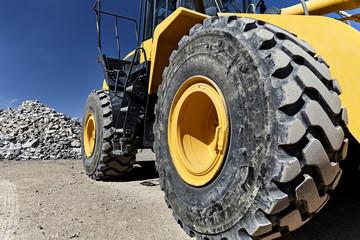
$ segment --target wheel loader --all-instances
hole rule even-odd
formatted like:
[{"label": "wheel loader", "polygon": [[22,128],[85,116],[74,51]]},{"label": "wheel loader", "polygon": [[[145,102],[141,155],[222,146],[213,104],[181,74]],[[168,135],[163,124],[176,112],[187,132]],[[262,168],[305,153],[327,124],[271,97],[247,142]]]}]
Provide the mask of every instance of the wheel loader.
[{"label": "wheel loader", "polygon": [[[346,157],[350,138],[354,141],[360,140],[360,122],[357,118],[360,111],[360,67],[360,33],[349,24],[350,20],[359,21],[359,14],[350,14],[344,11],[358,9],[360,4],[359,0],[312,0],[282,9],[268,5],[266,1],[236,0],[140,0],[139,20],[118,15],[103,9],[97,0],[93,7],[97,20],[99,60],[104,73],[103,87],[90,93],[86,102],[82,124],[82,155],[84,167],[88,176],[97,180],[114,179],[131,173],[138,149],[152,149],[155,153],[160,186],[165,194],[166,205],[172,209],[174,218],[188,235],[202,240],[261,239],[273,239],[299,228],[321,210],[329,198],[329,194],[337,185],[342,174],[340,163]],[[101,18],[104,14],[115,18],[115,38],[119,49],[116,58],[102,52]],[[137,47],[124,58],[120,56],[118,19],[129,21],[136,29]]]}]

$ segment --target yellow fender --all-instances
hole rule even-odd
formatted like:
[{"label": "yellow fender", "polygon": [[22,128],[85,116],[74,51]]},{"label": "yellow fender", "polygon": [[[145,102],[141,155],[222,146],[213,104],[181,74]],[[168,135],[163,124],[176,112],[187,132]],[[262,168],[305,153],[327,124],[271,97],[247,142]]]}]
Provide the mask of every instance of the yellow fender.
[{"label": "yellow fender", "polygon": [[[358,120],[360,113],[360,83],[359,79],[360,73],[360,33],[352,27],[334,19],[320,16],[288,15],[241,14],[227,14],[230,15],[236,15],[240,17],[250,17],[274,24],[283,28],[295,34],[300,38],[305,40],[316,50],[317,54],[322,56],[330,66],[330,70],[333,78],[337,78],[343,92],[340,96],[342,101],[342,105],[346,107],[348,111],[349,124],[348,128],[355,138],[360,142],[360,121]],[[181,7],[156,27],[152,43],[146,42],[147,50],[151,49],[149,60],[151,60],[150,81],[148,90],[149,94],[157,93],[157,90],[162,81],[162,74],[165,67],[169,64],[168,60],[172,51],[178,48],[178,43],[183,36],[189,34],[189,31],[195,24],[200,23],[209,16],[202,14]]]},{"label": "yellow fender", "polygon": [[153,93],[157,93],[158,86],[162,83],[162,75],[164,68],[168,66],[169,62],[169,58],[173,50],[178,49],[178,43],[183,36],[189,34],[189,30],[197,23],[202,23],[204,19],[208,18],[209,16],[193,11],[183,8],[179,8],[155,28],[152,46],[151,51],[151,67],[150,71],[149,94]]}]

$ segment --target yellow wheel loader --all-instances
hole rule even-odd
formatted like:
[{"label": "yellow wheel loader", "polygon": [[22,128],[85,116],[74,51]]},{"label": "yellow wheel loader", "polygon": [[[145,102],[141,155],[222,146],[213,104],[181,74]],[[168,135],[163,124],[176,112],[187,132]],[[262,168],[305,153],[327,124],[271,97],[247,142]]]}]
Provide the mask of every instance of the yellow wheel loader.
[{"label": "yellow wheel loader", "polygon": [[[349,14],[343,11],[360,8],[359,0],[312,0],[287,8],[266,7],[266,1],[236,0],[140,0],[140,17],[138,21],[103,10],[98,0],[93,7],[96,13],[99,44],[99,58],[105,77],[102,89],[91,92],[86,103],[83,120],[82,153],[85,171],[91,178],[100,180],[123,176],[132,170],[138,149],[151,148],[156,154],[156,164],[161,189],[165,192],[166,203],[173,211],[174,218],[188,235],[202,240],[259,239],[274,239],[300,227],[320,211],[329,199],[329,192],[336,187],[342,174],[339,163],[347,156],[349,140],[356,141],[360,139],[360,122],[357,118],[360,108],[360,54],[360,33],[346,23],[350,20],[359,21],[359,14]],[[102,52],[100,19],[102,15],[114,16],[119,57],[113,59]],[[138,47],[124,58],[120,58],[118,19],[128,20],[135,25]],[[320,16],[334,12],[339,13],[339,19]]]}]

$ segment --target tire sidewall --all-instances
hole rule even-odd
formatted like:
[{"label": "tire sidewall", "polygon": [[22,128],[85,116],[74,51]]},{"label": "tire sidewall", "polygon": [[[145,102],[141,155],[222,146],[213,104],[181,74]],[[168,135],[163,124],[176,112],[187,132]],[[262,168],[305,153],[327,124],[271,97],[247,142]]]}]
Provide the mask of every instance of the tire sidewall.
[{"label": "tire sidewall", "polygon": [[[159,96],[156,126],[156,149],[160,180],[164,186],[165,193],[171,206],[184,224],[197,231],[209,234],[215,234],[230,228],[242,218],[251,206],[262,183],[258,180],[261,173],[263,181],[270,180],[271,173],[262,172],[261,167],[265,164],[270,164],[271,158],[266,158],[266,153],[270,151],[271,146],[266,141],[270,135],[267,121],[269,114],[263,88],[262,76],[266,69],[259,69],[257,61],[250,56],[251,46],[246,46],[225,31],[215,29],[212,33],[216,36],[210,39],[206,31],[198,34],[183,45],[172,60],[170,65],[164,77]],[[184,182],[178,174],[171,159],[170,151],[168,145],[168,122],[171,105],[177,91],[186,80],[195,75],[206,76],[215,82],[221,90],[228,108],[230,128],[229,141],[225,162],[217,178],[206,186],[198,188],[191,186]],[[211,230],[208,225],[217,226]],[[252,148],[256,151],[246,151]]]},{"label": "tire sidewall", "polygon": [[[103,132],[102,109],[100,104],[101,102],[96,93],[92,92],[89,96],[86,103],[83,116],[82,123],[82,145],[81,150],[84,168],[86,173],[89,175],[91,175],[95,172],[98,165],[101,153],[101,142],[103,138]],[[84,131],[86,118],[91,112],[95,117],[96,129],[96,136],[95,141],[94,150],[91,156],[89,157],[85,154],[84,143]]]}]

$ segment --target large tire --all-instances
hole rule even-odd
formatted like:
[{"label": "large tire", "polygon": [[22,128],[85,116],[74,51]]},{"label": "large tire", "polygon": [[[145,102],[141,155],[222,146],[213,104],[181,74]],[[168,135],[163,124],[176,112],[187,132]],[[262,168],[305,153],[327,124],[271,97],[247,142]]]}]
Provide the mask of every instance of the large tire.
[{"label": "large tire", "polygon": [[[182,38],[178,50],[171,55],[169,67],[165,69],[162,84],[159,88],[155,127],[155,147],[161,187],[165,193],[166,203],[172,208],[175,219],[190,236],[194,236],[198,239],[271,239],[279,237],[301,226],[323,207],[329,198],[328,191],[334,189],[342,173],[338,161],[345,158],[347,150],[347,139],[344,139],[344,132],[347,122],[346,109],[341,107],[338,95],[341,91],[337,79],[332,79],[327,64],[320,56],[316,57],[314,49],[308,44],[287,31],[268,23],[248,18],[239,18],[232,16],[220,16],[207,19],[190,30],[190,35]],[[222,165],[209,181],[197,184],[183,174],[172,151],[171,135],[176,133],[170,132],[174,120],[174,108],[184,88],[194,76],[202,76],[216,84],[225,100],[224,108],[228,112],[229,128],[225,154]],[[179,141],[179,148],[183,147],[181,138],[174,137]],[[191,161],[187,159],[179,159],[186,164]],[[184,115],[185,108],[177,112]],[[175,116],[181,120],[185,116]],[[192,101],[184,96],[185,101]],[[178,132],[182,131],[179,125]],[[192,148],[192,153],[197,151]]]},{"label": "large tire", "polygon": [[[83,163],[86,174],[93,179],[100,180],[104,180],[123,176],[127,173],[131,171],[135,162],[135,157],[137,152],[136,148],[130,148],[131,152],[127,155],[114,155],[111,153],[113,149],[112,144],[112,140],[114,136],[114,130],[112,126],[112,110],[110,101],[107,90],[94,90],[89,94],[84,111],[82,123],[82,147],[81,147]],[[87,135],[87,129],[90,133]],[[91,138],[94,138],[90,144]],[[93,130],[93,134],[90,131]]]}]

